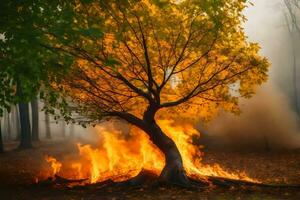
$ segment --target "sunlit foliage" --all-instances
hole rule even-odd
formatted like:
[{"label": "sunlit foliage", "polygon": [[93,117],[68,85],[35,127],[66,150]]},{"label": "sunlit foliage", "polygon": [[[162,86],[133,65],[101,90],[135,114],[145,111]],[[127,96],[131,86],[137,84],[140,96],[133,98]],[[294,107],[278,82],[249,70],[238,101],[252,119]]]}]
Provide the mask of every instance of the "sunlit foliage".
[{"label": "sunlit foliage", "polygon": [[[196,114],[205,118],[209,118],[221,108],[238,113],[238,97],[250,97],[254,92],[256,86],[266,80],[267,76],[268,61],[258,54],[259,48],[257,44],[248,42],[241,25],[245,20],[242,11],[246,5],[246,0],[209,0],[201,1],[197,0],[175,1],[168,0],[162,1],[147,0],[131,1],[89,1],[84,3],[76,2],[76,15],[73,20],[74,28],[79,34],[80,40],[75,42],[70,34],[56,35],[49,31],[48,36],[50,41],[47,48],[63,52],[75,58],[69,74],[61,73],[59,84],[53,84],[53,88],[72,98],[73,105],[68,107],[93,121],[101,120],[105,116],[115,116],[122,117],[122,113],[128,113],[141,118],[148,107],[153,107],[155,111],[164,110],[158,114],[162,116],[168,113],[195,118]],[[239,89],[234,96],[231,90],[231,84],[237,84]]]},{"label": "sunlit foliage", "polygon": [[[42,89],[50,105],[59,107],[66,119],[70,119],[70,112],[77,112],[84,117],[84,122],[96,122],[108,116],[119,116],[125,113],[141,118],[149,107],[156,112],[160,110],[159,116],[179,113],[181,117],[201,116],[208,119],[221,108],[238,113],[238,97],[250,97],[254,92],[255,86],[266,80],[268,64],[266,59],[258,55],[259,48],[257,44],[248,42],[241,25],[245,20],[242,11],[247,4],[246,0],[138,0],[110,1],[106,0],[94,1],[87,0],[46,2],[41,1],[1,1],[1,23],[0,32],[5,34],[5,40],[0,40],[1,56],[1,83],[5,89],[0,97],[2,107],[7,107],[12,102],[18,102],[14,97],[16,83],[20,81],[25,92],[23,98],[28,101]],[[232,83],[239,86],[234,96],[231,87]]]}]

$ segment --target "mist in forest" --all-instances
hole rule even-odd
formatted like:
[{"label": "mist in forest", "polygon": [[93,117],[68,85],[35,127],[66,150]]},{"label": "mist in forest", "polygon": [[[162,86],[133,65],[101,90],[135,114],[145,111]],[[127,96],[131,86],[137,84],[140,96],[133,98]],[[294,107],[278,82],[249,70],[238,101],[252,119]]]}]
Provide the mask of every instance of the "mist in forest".
[{"label": "mist in forest", "polygon": [[255,95],[250,99],[242,99],[240,102],[241,114],[237,116],[229,113],[221,112],[219,116],[208,124],[203,128],[199,128],[206,146],[212,148],[230,149],[241,150],[241,149],[254,151],[257,150],[271,150],[300,148],[300,135],[298,114],[296,114],[293,81],[293,69],[292,42],[294,42],[290,36],[286,19],[285,6],[281,0],[257,0],[252,1],[254,5],[250,6],[245,10],[245,14],[248,19],[244,27],[249,41],[254,42],[258,42],[261,47],[261,54],[269,59],[271,65],[269,73],[269,80],[260,87]]}]

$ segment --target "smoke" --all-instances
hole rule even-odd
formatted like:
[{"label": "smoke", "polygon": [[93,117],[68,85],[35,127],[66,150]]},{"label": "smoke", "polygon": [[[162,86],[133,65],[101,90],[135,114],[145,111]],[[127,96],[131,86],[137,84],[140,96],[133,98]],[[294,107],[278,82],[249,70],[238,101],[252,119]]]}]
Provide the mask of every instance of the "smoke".
[{"label": "smoke", "polygon": [[210,122],[205,129],[203,137],[209,147],[214,148],[219,148],[241,150],[268,150],[291,149],[300,147],[300,136],[297,116],[289,106],[287,97],[272,85],[266,85],[259,89],[254,97],[250,99],[243,100],[239,103],[242,111],[241,115],[234,115],[230,113],[221,113],[219,117]]},{"label": "smoke", "polygon": [[299,119],[292,106],[294,97],[292,61],[292,51],[291,45],[293,41],[291,40],[284,14],[284,4],[283,0],[255,0],[251,2],[255,5],[247,7],[245,14],[248,20],[244,25],[246,34],[250,42],[258,42],[261,47],[261,54],[267,57],[271,63],[268,83],[258,90],[256,95],[253,98],[240,101],[241,114],[237,116],[229,113],[222,113],[204,128],[199,128],[202,133],[202,142],[209,148],[214,148],[242,150],[266,150],[291,149],[300,147],[300,140]]}]

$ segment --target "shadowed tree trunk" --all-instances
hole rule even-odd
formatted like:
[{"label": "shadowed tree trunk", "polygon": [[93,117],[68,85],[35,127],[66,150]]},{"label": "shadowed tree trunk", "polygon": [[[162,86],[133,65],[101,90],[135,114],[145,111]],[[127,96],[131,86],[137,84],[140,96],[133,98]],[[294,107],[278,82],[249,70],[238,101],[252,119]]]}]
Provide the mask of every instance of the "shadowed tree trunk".
[{"label": "shadowed tree trunk", "polygon": [[1,117],[0,120],[0,153],[3,153],[4,152],[4,148],[3,145],[4,147],[3,142],[2,135],[1,122]]},{"label": "shadowed tree trunk", "polygon": [[15,126],[16,135],[16,139],[15,139],[16,141],[20,140],[21,135],[20,132],[20,120],[19,116],[18,105],[17,105],[13,107],[12,116],[12,120],[14,128]]},{"label": "shadowed tree trunk", "polygon": [[36,97],[31,101],[32,117],[32,140],[35,141],[39,141],[39,113],[38,102],[38,98]]},{"label": "shadowed tree trunk", "polygon": [[187,176],[186,176],[181,155],[174,141],[165,134],[163,132],[159,126],[157,125],[155,121],[152,123],[147,125],[144,130],[150,137],[150,139],[163,153],[165,157],[165,165],[161,173],[160,177],[162,181],[169,182],[181,185],[188,185],[189,183]]},{"label": "shadowed tree trunk", "polygon": [[11,123],[11,113],[7,113],[7,120],[8,118],[7,123],[8,138],[9,142],[12,138],[11,134],[12,136]]},{"label": "shadowed tree trunk", "polygon": [[45,112],[45,125],[46,137],[47,139],[51,139],[52,138],[51,135],[50,123],[50,119],[49,114]]},{"label": "shadowed tree trunk", "polygon": [[20,144],[19,148],[21,149],[25,149],[30,148],[32,147],[31,140],[31,132],[29,114],[29,107],[28,103],[19,103],[20,122],[21,124],[21,133]]},{"label": "shadowed tree trunk", "polygon": [[21,132],[20,143],[19,148],[22,149],[32,148],[31,137],[30,118],[29,115],[29,107],[28,103],[23,101],[23,91],[20,81],[18,81],[17,86],[17,95],[20,97],[21,101],[19,104],[19,112],[21,128]]},{"label": "shadowed tree trunk", "polygon": [[158,147],[165,157],[165,165],[160,175],[161,181],[179,185],[186,186],[191,185],[187,177],[184,169],[181,155],[174,141],[165,134],[158,125],[155,120],[155,114],[159,108],[154,107],[150,106],[144,114],[143,119],[139,119],[133,115],[126,113],[116,113],[116,115],[141,129],[149,136],[151,141]]},{"label": "shadowed tree trunk", "polygon": [[155,114],[158,110],[157,106],[150,105],[144,114],[143,119],[145,125],[141,127],[149,136],[151,141],[161,150],[165,157],[165,165],[161,173],[160,177],[162,181],[176,184],[181,185],[189,185],[189,181],[184,170],[182,158],[180,153],[174,141],[165,134],[158,125],[155,120]]},{"label": "shadowed tree trunk", "polygon": [[6,140],[10,141],[11,139],[11,133],[12,135],[11,131],[12,133],[11,128],[11,117],[10,113],[6,111],[4,114],[4,135]]}]

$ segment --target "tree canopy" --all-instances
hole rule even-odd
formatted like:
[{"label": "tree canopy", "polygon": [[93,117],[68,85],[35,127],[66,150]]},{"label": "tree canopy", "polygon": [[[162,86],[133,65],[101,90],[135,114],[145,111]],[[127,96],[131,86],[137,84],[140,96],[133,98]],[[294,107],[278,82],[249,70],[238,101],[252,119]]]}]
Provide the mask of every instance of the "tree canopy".
[{"label": "tree canopy", "polygon": [[[86,3],[77,2],[75,10],[78,16],[73,19],[80,40],[74,41],[69,33],[64,33],[63,38],[69,42],[60,42],[61,35],[57,36],[50,31],[48,48],[57,51],[63,52],[73,57],[74,61],[69,74],[61,73],[59,77],[60,83],[52,84],[54,90],[61,91],[63,95],[70,97],[72,101],[68,108],[96,122],[107,116],[117,116],[123,118],[125,113],[141,118],[150,106],[157,111],[163,109],[163,114],[170,113],[175,113],[192,115],[196,114],[208,117],[220,108],[232,111],[237,111],[237,103],[238,97],[249,97],[253,94],[255,87],[267,79],[268,60],[259,55],[259,46],[255,43],[248,42],[241,24],[246,20],[241,11],[247,6],[245,0],[169,1],[144,0],[140,1],[103,1],[90,1]],[[232,91],[232,84],[238,84],[238,95],[234,95]]]},{"label": "tree canopy", "polygon": [[[0,85],[1,89],[0,94],[0,113],[5,109],[9,109],[11,105],[20,102],[27,102],[37,95],[42,86],[48,85],[48,78],[50,73],[62,68],[66,69],[71,62],[70,56],[63,55],[58,52],[54,53],[42,46],[48,42],[48,36],[44,32],[48,29],[55,33],[59,32],[63,28],[61,24],[67,20],[69,25],[71,19],[66,16],[72,15],[73,11],[73,6],[72,1],[65,2],[63,1],[55,1],[47,2],[42,0],[36,1],[15,1],[3,0],[0,3],[1,14],[0,12],[0,31],[1,35],[0,46]],[[22,94],[16,96],[16,86],[18,82],[22,90]],[[69,27],[64,27],[64,31],[69,31]],[[64,63],[64,67],[58,64]]]}]

